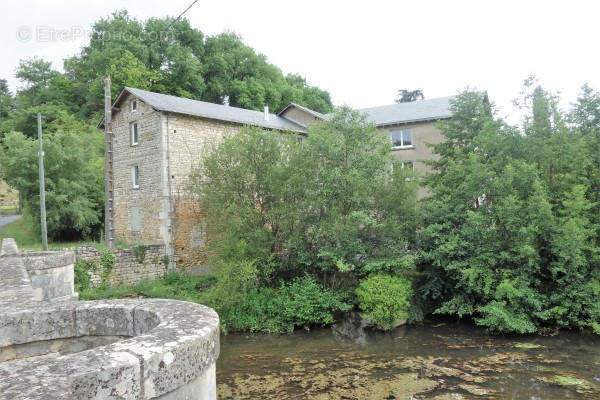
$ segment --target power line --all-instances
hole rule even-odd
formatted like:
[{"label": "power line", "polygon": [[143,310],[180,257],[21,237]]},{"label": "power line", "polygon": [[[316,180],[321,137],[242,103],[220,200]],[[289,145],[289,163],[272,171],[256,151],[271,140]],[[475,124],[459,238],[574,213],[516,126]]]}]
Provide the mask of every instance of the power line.
[{"label": "power line", "polygon": [[176,18],[170,24],[166,29],[167,32],[173,25],[176,22],[195,4],[198,0],[195,0]]}]

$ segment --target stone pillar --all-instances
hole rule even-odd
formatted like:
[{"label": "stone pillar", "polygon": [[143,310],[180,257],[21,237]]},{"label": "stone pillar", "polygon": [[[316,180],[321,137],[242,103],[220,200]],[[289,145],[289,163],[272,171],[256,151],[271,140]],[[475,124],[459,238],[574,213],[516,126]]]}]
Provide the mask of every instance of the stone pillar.
[{"label": "stone pillar", "polygon": [[74,253],[69,251],[50,251],[46,252],[23,252],[22,255],[23,262],[29,274],[34,292],[34,299],[39,301],[62,300],[76,300],[78,295],[74,290]]}]

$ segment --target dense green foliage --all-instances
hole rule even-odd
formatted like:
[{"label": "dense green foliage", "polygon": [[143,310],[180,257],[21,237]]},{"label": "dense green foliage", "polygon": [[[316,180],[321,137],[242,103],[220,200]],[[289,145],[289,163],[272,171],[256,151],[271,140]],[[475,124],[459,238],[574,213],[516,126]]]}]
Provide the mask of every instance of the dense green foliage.
[{"label": "dense green foliage", "polygon": [[599,169],[600,95],[587,86],[571,112],[565,113],[558,108],[558,99],[528,79],[521,105],[525,117],[521,127],[512,126],[497,117],[485,94],[466,90],[452,102],[454,118],[439,124],[446,141],[432,147],[439,158],[430,163],[436,172],[423,179],[432,194],[417,204],[414,200],[414,187],[396,170],[390,173],[388,142],[374,129],[349,110],[340,110],[332,120],[312,126],[306,141],[249,128],[222,141],[195,176],[195,188],[209,216],[212,258],[222,272],[214,289],[234,303],[251,293],[256,308],[271,308],[274,294],[256,295],[277,290],[279,280],[289,281],[308,274],[329,290],[345,294],[348,301],[362,309],[363,315],[382,328],[389,328],[398,318],[418,319],[418,315],[443,314],[472,318],[476,323],[498,332],[530,333],[565,328],[589,329],[600,333]]},{"label": "dense green foliage", "polygon": [[[83,236],[89,238],[100,229],[102,223],[103,197],[103,150],[102,135],[92,130],[74,132],[60,126],[57,131],[52,132],[44,137],[45,178],[48,236],[50,240],[72,240]],[[4,136],[4,150],[0,149],[0,162],[4,179],[12,186],[19,189],[21,195],[25,202],[26,209],[35,221],[39,221],[40,209],[39,201],[38,142],[18,132],[10,132]],[[40,229],[37,222],[35,228]]]},{"label": "dense green foliage", "polygon": [[[217,273],[214,282],[174,276],[128,288],[89,288],[88,266],[77,265],[77,279],[84,297],[130,295],[177,298],[207,303],[220,310],[225,328],[261,331],[288,331],[297,326],[330,324],[335,313],[357,307],[374,323],[386,329],[399,319],[442,314],[473,319],[478,324],[498,332],[530,333],[564,328],[600,330],[600,93],[586,85],[569,113],[559,109],[559,99],[528,78],[520,104],[524,117],[522,126],[512,126],[496,116],[484,93],[465,91],[451,104],[454,117],[439,124],[446,141],[432,146],[439,158],[430,163],[435,172],[424,179],[431,195],[419,203],[416,199],[417,182],[404,175],[402,168],[390,168],[389,139],[360,115],[347,109],[338,110],[330,120],[311,126],[306,138],[248,127],[216,144],[194,175],[192,189],[206,213],[209,235],[208,253]],[[293,101],[323,113],[333,110],[328,93],[308,85],[300,75],[285,75],[231,32],[208,37],[184,20],[158,19],[139,21],[120,11],[94,25],[91,40],[78,54],[65,61],[64,73],[53,70],[49,62],[37,58],[22,61],[15,73],[23,85],[14,96],[0,78],[0,177],[21,192],[26,218],[16,224],[31,243],[37,235],[39,214],[36,113],[44,115],[48,228],[51,241],[100,237],[103,217],[103,134],[95,128],[102,109],[102,77],[109,72],[113,81],[113,98],[124,85],[256,110],[268,104],[274,111]],[[422,99],[422,91],[400,90],[398,102]],[[142,261],[146,250],[139,246],[136,255]]]},{"label": "dense green foliage", "polygon": [[[328,121],[310,127],[308,137],[301,140],[293,134],[280,134],[249,127],[225,138],[217,144],[194,176],[193,190],[197,193],[208,218],[209,252],[217,272],[216,296],[223,302],[218,308],[221,313],[241,307],[238,319],[244,321],[241,314],[254,315],[250,308],[267,310],[259,315],[269,315],[270,310],[295,310],[283,321],[291,321],[295,325],[332,322],[329,318],[322,317],[317,306],[324,310],[345,309],[343,304],[335,305],[307,285],[310,276],[323,287],[349,299],[360,280],[376,273],[405,274],[414,269],[414,254],[406,249],[413,240],[416,221],[415,181],[407,180],[401,168],[390,169],[389,139],[386,134],[365,122],[364,116],[347,109],[341,109]],[[292,299],[297,282],[301,278],[307,293],[299,297],[305,299],[296,305],[277,306],[274,291],[281,293],[280,281],[292,282],[287,296]],[[274,330],[265,318],[252,317],[254,322],[244,322],[251,329]],[[258,321],[264,321],[263,329]]]},{"label": "dense green foliage", "polygon": [[107,286],[89,287],[89,271],[94,267],[83,263],[78,263],[75,284],[75,289],[79,294],[80,300],[92,300],[112,298],[135,297],[161,298],[188,301],[201,303],[205,302],[205,290],[213,285],[215,279],[211,277],[198,277],[172,273],[167,274],[163,277],[158,279],[141,281],[140,283],[130,286]]},{"label": "dense green foliage", "polygon": [[[421,277],[420,291],[434,313],[473,317],[476,323],[500,332],[529,333],[558,328],[591,328],[598,331],[600,319],[600,269],[598,225],[598,119],[598,94],[586,91],[570,117],[558,111],[556,98],[528,81],[528,93],[521,103],[526,114],[522,131],[497,119],[481,93],[465,92],[453,104],[454,119],[441,125],[447,142],[434,146],[441,159],[432,163],[439,172],[426,178],[433,195],[423,202],[425,220],[419,236]],[[572,116],[572,125],[566,122]]]},{"label": "dense green foliage", "polygon": [[65,61],[65,73],[74,94],[81,105],[81,115],[91,115],[102,109],[103,77],[108,71],[113,79],[113,98],[124,85],[222,104],[227,97],[230,105],[259,110],[266,105],[277,111],[292,101],[318,111],[325,112],[331,111],[331,102],[328,93],[315,87],[309,86],[303,78],[297,75],[284,75],[280,69],[269,63],[264,55],[258,54],[233,33],[225,33],[214,36],[206,36],[200,31],[191,27],[187,19],[175,21],[171,18],[152,18],[146,21],[140,21],[130,17],[125,11],[120,11],[105,19],[101,19],[94,24],[89,45],[84,47],[80,54]]},{"label": "dense green foliage", "polygon": [[325,288],[309,276],[293,279],[289,284],[282,283],[277,287],[259,287],[240,293],[228,307],[223,307],[220,298],[208,299],[208,304],[212,304],[217,308],[222,319],[222,328],[226,330],[241,330],[275,332],[291,332],[297,326],[325,325],[330,324],[334,321],[334,313],[350,309],[351,305],[346,302],[343,295]]},{"label": "dense green foliage", "polygon": [[246,330],[256,332],[290,332],[297,326],[324,325],[333,323],[333,313],[346,310],[350,307],[340,295],[324,288],[309,276],[298,278],[288,284],[282,283],[275,288],[263,287],[250,290],[237,297],[235,303],[228,303],[225,307],[221,298],[215,295],[215,279],[211,277],[197,277],[174,273],[166,274],[163,278],[143,281],[131,286],[110,286],[103,284],[94,287],[90,286],[90,272],[98,271],[98,265],[86,260],[78,260],[75,266],[75,286],[81,300],[94,300],[108,298],[137,297],[162,298],[181,300],[205,304],[219,309],[221,328],[224,331]]},{"label": "dense green foliage", "polygon": [[[4,153],[0,162],[0,177],[20,191],[27,210],[33,213],[31,220],[36,220],[39,215],[36,150],[33,141],[27,138],[37,138],[36,114],[42,113],[46,148],[48,231],[51,240],[68,240],[100,237],[103,217],[102,163],[103,135],[95,128],[103,109],[103,79],[106,74],[111,74],[113,100],[125,85],[133,87],[218,103],[228,101],[229,105],[260,110],[266,105],[276,112],[292,101],[322,112],[331,112],[332,106],[328,92],[307,84],[304,78],[294,74],[285,75],[265,57],[246,45],[239,36],[229,32],[209,37],[191,26],[186,19],[175,21],[171,18],[156,18],[140,21],[130,17],[126,11],[119,11],[93,24],[90,41],[79,53],[64,62],[64,73],[52,69],[51,63],[39,58],[21,61],[15,73],[22,85],[13,96],[5,79],[0,79],[0,139]],[[30,228],[37,230],[38,222]]]},{"label": "dense green foliage", "polygon": [[397,276],[385,274],[374,274],[361,282],[356,291],[358,301],[358,305],[363,312],[363,317],[381,329],[388,330],[407,320],[412,298],[412,284],[410,280],[403,276]]}]

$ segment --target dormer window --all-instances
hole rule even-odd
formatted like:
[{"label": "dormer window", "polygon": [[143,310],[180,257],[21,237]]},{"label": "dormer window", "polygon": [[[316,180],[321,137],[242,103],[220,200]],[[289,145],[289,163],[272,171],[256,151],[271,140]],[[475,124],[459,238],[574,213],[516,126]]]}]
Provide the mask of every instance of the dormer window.
[{"label": "dormer window", "polygon": [[131,100],[130,104],[130,108],[131,112],[136,112],[137,110],[137,100],[135,99],[133,100]]},{"label": "dormer window", "polygon": [[413,148],[413,144],[412,129],[401,129],[399,130],[395,130],[390,132],[390,136],[393,149],[407,148]]},{"label": "dormer window", "polygon": [[137,122],[134,122],[130,123],[130,142],[131,146],[139,145],[138,144],[138,124]]}]

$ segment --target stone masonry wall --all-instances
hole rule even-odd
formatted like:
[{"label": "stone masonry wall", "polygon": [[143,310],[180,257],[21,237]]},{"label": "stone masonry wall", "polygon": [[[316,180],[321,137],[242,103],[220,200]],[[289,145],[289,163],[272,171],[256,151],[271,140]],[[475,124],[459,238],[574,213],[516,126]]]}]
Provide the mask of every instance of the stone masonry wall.
[{"label": "stone masonry wall", "polygon": [[235,133],[241,129],[242,125],[219,121],[174,114],[170,114],[167,119],[168,130],[170,135],[171,165],[171,182],[174,201],[174,243],[177,266],[182,268],[193,266],[196,273],[207,273],[209,268],[205,265],[206,257],[202,250],[206,242],[206,231],[202,212],[197,201],[189,191],[190,173],[200,165],[212,147],[226,135]]},{"label": "stone masonry wall", "polygon": [[[130,105],[135,96],[130,95],[121,102],[119,111],[114,114],[113,124],[114,140],[115,232],[116,238],[127,242],[169,246],[171,231],[169,224],[168,159],[170,159],[170,176],[173,201],[175,258],[178,266],[198,265],[205,258],[199,253],[205,242],[205,230],[200,211],[197,204],[188,190],[190,173],[201,163],[211,146],[225,135],[239,130],[241,125],[227,122],[156,111],[138,99],[137,110],[132,113]],[[138,122],[138,145],[130,145],[130,122]],[[139,188],[132,188],[131,165],[139,165]]]},{"label": "stone masonry wall", "polygon": [[[130,101],[136,98],[130,95],[121,104],[120,110],[114,114],[113,124],[114,142],[114,200],[115,234],[116,238],[128,242],[154,244],[165,244],[169,235],[165,230],[168,213],[168,200],[164,191],[164,182],[165,178],[163,158],[165,149],[161,126],[161,114],[138,99],[136,112],[130,110]],[[138,123],[138,145],[132,145],[130,135],[130,125],[133,121]],[[131,169],[133,165],[137,165],[139,169],[139,188],[133,188]]]},{"label": "stone masonry wall", "polygon": [[[152,279],[162,277],[166,271],[165,258],[166,250],[164,245],[147,245],[143,258],[136,256],[134,249],[117,249],[113,250],[115,261],[114,265],[108,276],[108,283],[112,285],[132,285],[137,283],[144,279]],[[76,249],[76,258],[94,261],[96,271],[90,271],[90,282],[92,286],[98,286],[101,282],[101,276],[104,270],[101,260],[102,254],[93,247],[87,246],[78,246]]]}]

